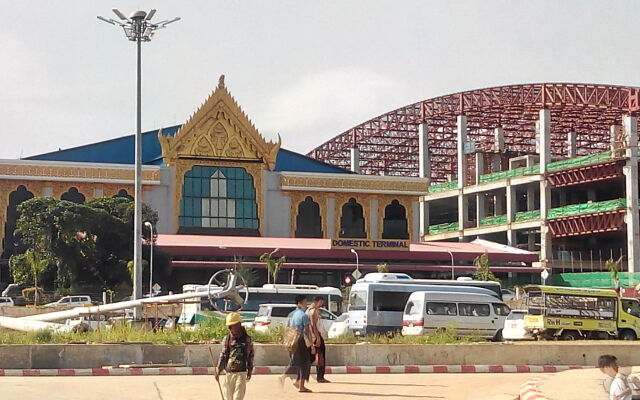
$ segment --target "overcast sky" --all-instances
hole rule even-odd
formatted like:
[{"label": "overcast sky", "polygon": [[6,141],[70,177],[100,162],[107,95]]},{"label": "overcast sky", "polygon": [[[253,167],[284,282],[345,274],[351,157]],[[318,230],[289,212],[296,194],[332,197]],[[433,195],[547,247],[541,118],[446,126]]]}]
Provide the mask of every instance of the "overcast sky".
[{"label": "overcast sky", "polygon": [[450,1],[375,1],[318,1],[308,0],[286,1],[136,1],[58,0],[28,1],[0,0],[3,17],[0,26],[0,128],[3,139],[0,158],[16,158],[128,135],[135,129],[135,48],[119,29],[96,20],[97,15],[112,17],[112,6],[129,13],[134,7],[158,9],[154,21],[180,15],[182,20],[157,33],[152,42],[143,45],[143,130],[183,123],[215,87],[220,74],[226,74],[226,85],[263,135],[274,140],[279,131],[285,148],[304,153],[341,132],[375,116],[416,101],[458,91],[505,84],[549,81],[603,83],[640,86],[639,1]]}]

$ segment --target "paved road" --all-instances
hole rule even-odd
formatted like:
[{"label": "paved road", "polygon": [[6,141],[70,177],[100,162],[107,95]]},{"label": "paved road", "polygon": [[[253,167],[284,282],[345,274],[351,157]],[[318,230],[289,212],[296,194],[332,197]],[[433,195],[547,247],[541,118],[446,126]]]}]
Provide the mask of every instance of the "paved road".
[{"label": "paved road", "polygon": [[[251,400],[275,399],[342,400],[383,399],[387,400],[400,399],[513,400],[521,384],[533,377],[543,376],[541,374],[411,374],[371,375],[327,375],[335,383],[318,385],[313,379],[309,386],[315,392],[310,394],[298,394],[288,381],[284,388],[280,387],[276,376],[255,376],[249,384],[246,399]],[[138,377],[0,377],[0,399],[9,399],[18,397],[22,400],[84,400],[89,398],[93,400],[173,400],[219,400],[220,396],[214,380],[211,376],[142,376]]]}]

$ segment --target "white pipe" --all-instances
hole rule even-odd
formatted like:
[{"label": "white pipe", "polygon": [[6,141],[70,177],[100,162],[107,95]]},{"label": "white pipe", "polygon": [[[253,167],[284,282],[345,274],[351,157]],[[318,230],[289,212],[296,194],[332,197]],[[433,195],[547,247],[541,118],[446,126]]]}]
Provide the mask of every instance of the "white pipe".
[{"label": "white pipe", "polygon": [[[43,321],[59,321],[79,317],[84,315],[97,314],[122,310],[130,308],[138,307],[146,303],[150,303],[167,302],[208,296],[208,292],[193,292],[154,297],[108,304],[104,305],[87,307],[78,307],[68,310],[28,316],[20,318],[20,320]],[[221,292],[228,292],[222,288],[217,286],[210,289],[218,296],[224,294]]]},{"label": "white pipe", "polygon": [[46,330],[61,333],[72,332],[76,326],[70,325],[66,325],[55,323],[30,320],[25,320],[21,318],[16,318],[0,316],[0,327],[20,331],[31,332]]}]

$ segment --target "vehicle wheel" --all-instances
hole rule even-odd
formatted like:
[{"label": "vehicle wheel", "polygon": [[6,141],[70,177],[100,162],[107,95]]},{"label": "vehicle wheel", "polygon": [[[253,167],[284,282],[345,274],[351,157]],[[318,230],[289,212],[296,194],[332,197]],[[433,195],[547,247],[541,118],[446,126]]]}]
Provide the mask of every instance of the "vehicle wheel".
[{"label": "vehicle wheel", "polygon": [[560,339],[563,340],[571,341],[580,339],[581,337],[578,332],[569,330],[565,331],[564,330],[560,336]]},{"label": "vehicle wheel", "polygon": [[504,339],[502,333],[502,329],[501,329],[497,331],[492,340],[494,342],[504,342]]},{"label": "vehicle wheel", "polygon": [[637,336],[635,332],[631,330],[626,329],[622,331],[621,330],[619,337],[622,340],[628,340],[633,341],[637,340]]}]

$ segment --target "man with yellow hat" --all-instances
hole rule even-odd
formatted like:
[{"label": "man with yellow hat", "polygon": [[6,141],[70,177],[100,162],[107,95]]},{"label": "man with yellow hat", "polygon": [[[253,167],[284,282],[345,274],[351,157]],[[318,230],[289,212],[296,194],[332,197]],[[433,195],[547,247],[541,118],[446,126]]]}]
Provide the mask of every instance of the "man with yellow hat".
[{"label": "man with yellow hat", "polygon": [[229,334],[224,337],[222,344],[222,349],[216,371],[215,378],[218,382],[220,373],[224,370],[226,372],[224,385],[226,394],[225,400],[240,400],[244,399],[246,387],[246,382],[250,380],[253,369],[254,351],[252,338],[248,335],[244,327],[241,326],[242,318],[239,313],[233,312],[226,315],[226,325],[229,330]]}]

